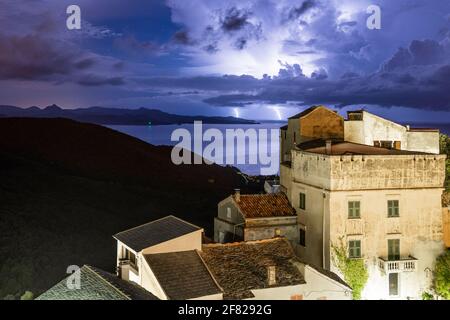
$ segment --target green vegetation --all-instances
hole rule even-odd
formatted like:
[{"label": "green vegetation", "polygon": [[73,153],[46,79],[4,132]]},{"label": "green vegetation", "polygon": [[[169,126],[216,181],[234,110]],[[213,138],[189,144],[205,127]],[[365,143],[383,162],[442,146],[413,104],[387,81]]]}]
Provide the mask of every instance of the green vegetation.
[{"label": "green vegetation", "polygon": [[353,259],[348,257],[348,247],[344,243],[343,239],[341,237],[339,245],[332,245],[334,262],[335,266],[342,272],[345,281],[352,287],[353,291],[353,299],[357,300],[361,299],[361,294],[367,282],[369,275],[363,259]]},{"label": "green vegetation", "polygon": [[20,300],[33,300],[34,296],[34,294],[30,291],[26,291],[20,298]]},{"label": "green vegetation", "polygon": [[433,294],[432,294],[428,292],[423,292],[422,295],[422,300],[434,300],[434,298]]},{"label": "green vegetation", "polygon": [[445,154],[447,155],[446,166],[446,176],[445,187],[448,193],[449,191],[450,193],[450,137],[444,134],[440,134],[440,150],[441,154]]},{"label": "green vegetation", "polygon": [[445,299],[450,300],[450,249],[447,249],[444,253],[437,258],[434,276],[434,288],[437,294]]}]

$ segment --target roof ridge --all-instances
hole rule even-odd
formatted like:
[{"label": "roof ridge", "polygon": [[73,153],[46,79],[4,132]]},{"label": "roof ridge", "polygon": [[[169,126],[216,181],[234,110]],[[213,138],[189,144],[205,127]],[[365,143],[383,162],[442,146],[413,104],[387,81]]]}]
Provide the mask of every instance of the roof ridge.
[{"label": "roof ridge", "polygon": [[212,272],[204,260],[200,253],[200,250],[197,249],[195,250],[198,256],[202,262],[204,266],[210,275],[213,281],[223,294],[225,291],[220,285],[216,279],[215,278]]},{"label": "roof ridge", "polygon": [[204,229],[202,228],[184,220],[180,218],[173,215],[168,215],[148,222],[131,228],[121,231],[113,235],[114,238],[117,235],[142,227],[168,218],[174,218],[180,221],[195,227],[200,229]]},{"label": "roof ridge", "polygon": [[88,265],[84,265],[90,272],[94,274],[104,282],[115,290],[123,296],[129,300],[132,300],[131,297],[126,294],[121,290],[115,286],[110,282],[94,270],[93,267],[92,267]]},{"label": "roof ridge", "polygon": [[253,245],[257,244],[274,242],[279,241],[287,241],[286,237],[278,236],[280,237],[276,237],[267,239],[256,240],[244,241],[228,243],[219,243],[203,244],[202,247],[211,247],[209,248],[218,247],[230,247],[249,244],[247,245]]}]

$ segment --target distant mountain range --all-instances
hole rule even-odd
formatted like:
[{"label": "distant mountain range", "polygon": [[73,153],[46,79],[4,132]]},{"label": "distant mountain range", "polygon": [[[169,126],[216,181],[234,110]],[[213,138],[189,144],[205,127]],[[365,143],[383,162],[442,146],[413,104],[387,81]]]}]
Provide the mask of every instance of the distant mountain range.
[{"label": "distant mountain range", "polygon": [[64,109],[54,104],[44,108],[40,108],[35,106],[27,108],[21,108],[14,106],[0,105],[0,118],[22,117],[31,118],[65,118],[83,122],[105,125],[156,125],[179,124],[192,123],[195,121],[199,121],[210,124],[255,124],[255,121],[231,117],[226,117],[188,116],[171,114],[159,110],[143,108],[137,109],[124,109],[114,108],[96,107],[72,109]]}]

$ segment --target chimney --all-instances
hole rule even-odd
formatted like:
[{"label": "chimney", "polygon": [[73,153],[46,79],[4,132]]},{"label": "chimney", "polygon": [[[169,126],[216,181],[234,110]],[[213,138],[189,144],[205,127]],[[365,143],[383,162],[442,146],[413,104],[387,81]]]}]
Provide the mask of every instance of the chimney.
[{"label": "chimney", "polygon": [[240,189],[235,189],[235,198],[237,202],[240,202]]},{"label": "chimney", "polygon": [[332,141],[330,140],[326,140],[326,144],[325,149],[327,155],[330,155],[332,151]]},{"label": "chimney", "polygon": [[406,125],[407,132],[408,131],[410,131],[410,125]]},{"label": "chimney", "polygon": [[267,266],[267,275],[268,285],[271,286],[276,285],[276,266]]}]

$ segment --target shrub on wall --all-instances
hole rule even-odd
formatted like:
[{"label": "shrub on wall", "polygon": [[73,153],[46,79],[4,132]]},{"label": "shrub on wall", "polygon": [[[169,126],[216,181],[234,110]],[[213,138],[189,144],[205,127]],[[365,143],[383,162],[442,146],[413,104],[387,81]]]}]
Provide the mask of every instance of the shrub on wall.
[{"label": "shrub on wall", "polygon": [[441,154],[445,154],[447,155],[446,166],[446,180],[445,185],[447,193],[448,192],[450,192],[450,137],[444,134],[440,134],[440,152]]},{"label": "shrub on wall", "polygon": [[361,294],[367,282],[369,275],[363,259],[354,259],[348,257],[348,248],[344,244],[343,240],[341,238],[339,245],[332,245],[334,261],[335,266],[342,272],[345,281],[352,287],[353,291],[353,299],[357,300],[361,299]]},{"label": "shrub on wall", "polygon": [[450,249],[448,249],[436,259],[436,264],[434,278],[434,288],[437,294],[445,299],[450,300]]}]

